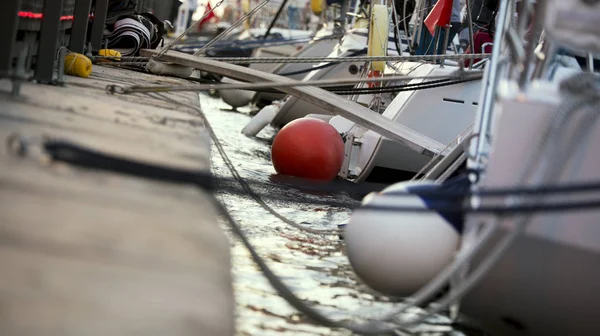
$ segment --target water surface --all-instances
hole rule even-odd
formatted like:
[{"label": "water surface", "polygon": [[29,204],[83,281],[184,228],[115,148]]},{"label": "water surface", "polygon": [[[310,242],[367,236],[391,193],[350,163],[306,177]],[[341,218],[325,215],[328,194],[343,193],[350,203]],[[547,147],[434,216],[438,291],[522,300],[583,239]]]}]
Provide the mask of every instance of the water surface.
[{"label": "water surface", "polygon": [[[396,306],[389,299],[374,292],[360,282],[354,274],[345,255],[343,242],[336,236],[323,236],[304,233],[283,223],[258,205],[251,197],[231,191],[235,187],[222,189],[217,195],[241,226],[259,253],[273,270],[296,295],[331,318],[353,320],[359,317],[379,316]],[[245,137],[240,131],[251,119],[246,108],[239,112],[223,111],[229,106],[219,99],[201,94],[202,108],[230,159],[242,177],[251,181],[263,182],[256,191],[267,196],[266,201],[281,214],[308,227],[320,229],[336,229],[337,225],[348,219],[351,213],[351,208],[359,202],[356,196],[342,193],[328,194],[290,187],[277,176],[270,159],[270,143],[276,131],[269,126],[260,132],[256,138]],[[236,303],[237,331],[239,335],[352,335],[347,331],[317,326],[308,321],[275,292],[255,265],[242,244],[231,235],[232,239],[232,267]],[[213,173],[218,177],[231,178],[231,174],[213,144],[211,156]],[[444,327],[425,325],[419,328],[425,331],[439,330],[444,333],[425,333],[431,335],[463,335]],[[346,206],[333,206],[307,203],[307,200],[332,201]]]}]

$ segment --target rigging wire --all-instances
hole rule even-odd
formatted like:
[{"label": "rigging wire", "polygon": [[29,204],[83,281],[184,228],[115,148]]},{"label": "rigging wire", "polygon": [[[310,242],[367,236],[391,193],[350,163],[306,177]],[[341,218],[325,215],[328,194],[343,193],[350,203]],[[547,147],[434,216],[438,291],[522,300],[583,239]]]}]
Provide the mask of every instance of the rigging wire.
[{"label": "rigging wire", "polygon": [[222,4],[225,0],[220,0],[215,6],[203,14],[203,16],[199,19],[193,22],[189,27],[166,46],[159,51],[159,53],[154,56],[153,59],[157,59],[161,57],[185,36],[195,27],[203,20]]},{"label": "rigging wire", "polygon": [[328,80],[299,81],[288,79],[278,82],[250,83],[228,84],[181,85],[173,86],[146,86],[136,85],[124,86],[117,84],[109,84],[106,88],[106,92],[112,94],[123,94],[157,92],[166,92],[185,91],[198,92],[212,90],[238,89],[243,90],[264,89],[288,87],[315,86],[324,87],[334,87],[341,84],[354,84],[363,82],[367,83],[372,82],[385,82],[400,81],[418,79],[445,79],[454,78],[458,80],[477,79],[481,78],[481,74],[477,72],[466,73],[461,71],[456,71],[455,75],[435,76],[395,76],[359,79],[355,78]]},{"label": "rigging wire", "polygon": [[[337,87],[323,87],[323,89],[340,95],[361,94],[386,93],[392,93],[406,91],[416,91],[422,89],[427,89],[453,85],[479,80],[480,78],[476,76],[472,78],[457,80],[453,80],[453,78],[448,78],[416,83],[410,83],[399,85],[393,85],[382,87],[362,87],[360,88],[343,86]],[[252,91],[266,93],[281,93],[282,91],[275,89],[268,88],[266,89],[252,89],[247,91]],[[218,84],[219,82],[213,80],[189,78],[189,80],[197,81],[206,84]]]},{"label": "rigging wire", "polygon": [[[215,177],[209,173],[201,171],[176,169],[138,162],[125,158],[121,158],[100,152],[65,140],[50,138],[46,138],[41,141],[44,148],[54,160],[67,162],[78,165],[113,171],[174,183],[188,183],[196,185],[207,191],[215,191],[216,181],[220,185],[230,184],[238,180],[224,177]],[[448,190],[425,190],[419,191],[419,195],[434,200],[450,200],[460,197],[477,197],[482,199],[523,197],[564,196],[575,193],[579,194],[600,192],[600,181],[590,181],[583,183],[573,183],[562,185],[551,185],[499,188],[487,188],[469,192],[459,192]],[[302,180],[302,185],[287,181],[286,186],[305,189],[320,192],[336,192],[364,194],[372,192],[380,192],[382,188],[372,188],[365,186],[352,184],[348,185],[342,185],[335,182],[329,183],[320,183]],[[504,212],[512,214],[541,211],[546,212],[554,212],[553,206],[540,205],[535,207],[530,206],[526,207],[514,206],[509,209],[505,207],[480,207],[476,208],[468,207],[464,208],[465,212],[482,213],[495,213]],[[10,152],[21,156],[25,156],[33,142],[18,134],[11,134],[6,139],[6,145]],[[592,207],[592,203],[585,205],[573,205],[579,202],[561,202],[555,204],[567,210],[579,210]],[[394,198],[415,197],[415,194],[405,191],[390,191],[378,196]],[[373,206],[369,209],[381,210],[418,211],[417,208]],[[251,184],[261,188],[272,187],[273,183],[249,180]],[[431,205],[430,212],[439,211],[448,211],[448,208]],[[226,191],[241,194],[246,192],[227,187]]]},{"label": "rigging wire", "polygon": [[[338,63],[378,61],[403,62],[430,62],[439,61],[443,59],[448,60],[462,61],[470,59],[481,59],[490,57],[492,54],[484,53],[478,54],[457,54],[451,55],[447,54],[441,55],[409,55],[387,56],[376,56],[332,57],[328,56],[320,57],[308,57],[310,56],[297,57],[209,57],[202,56],[202,58],[211,59],[226,63],[237,64],[262,63],[314,63],[327,62]],[[97,56],[97,58],[108,59],[127,59],[126,57],[110,56]],[[133,56],[137,59],[143,60],[144,59],[148,60],[150,57],[137,56]]]}]

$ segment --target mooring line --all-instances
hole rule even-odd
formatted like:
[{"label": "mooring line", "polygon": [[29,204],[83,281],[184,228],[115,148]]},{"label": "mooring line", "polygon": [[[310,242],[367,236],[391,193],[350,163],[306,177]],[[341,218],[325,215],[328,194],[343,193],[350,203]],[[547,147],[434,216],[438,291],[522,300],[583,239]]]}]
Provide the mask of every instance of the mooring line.
[{"label": "mooring line", "polygon": [[265,202],[259,194],[255,192],[239,173],[225,151],[209,121],[201,108],[182,102],[174,100],[159,93],[154,94],[167,101],[194,109],[198,112],[205,122],[205,126],[208,131],[211,138],[220,155],[233,176],[247,193],[249,195],[263,208],[277,218],[287,224],[299,230],[312,234],[338,236],[342,233],[342,230],[336,229],[328,229],[324,230],[312,229],[297,223],[280,214]]},{"label": "mooring line", "polygon": [[244,90],[248,90],[290,87],[317,86],[322,88],[327,87],[337,86],[345,84],[352,84],[376,82],[383,82],[402,81],[418,79],[455,79],[457,80],[480,79],[482,76],[480,71],[465,72],[458,70],[453,75],[437,76],[395,76],[371,78],[352,78],[325,80],[300,81],[289,79],[279,82],[250,83],[230,84],[211,84],[167,86],[162,86],[158,85],[152,86],[148,86],[136,85],[126,86],[114,84],[107,85],[106,92],[113,94],[150,93],[184,91],[199,92],[213,90],[230,90],[235,89]]}]

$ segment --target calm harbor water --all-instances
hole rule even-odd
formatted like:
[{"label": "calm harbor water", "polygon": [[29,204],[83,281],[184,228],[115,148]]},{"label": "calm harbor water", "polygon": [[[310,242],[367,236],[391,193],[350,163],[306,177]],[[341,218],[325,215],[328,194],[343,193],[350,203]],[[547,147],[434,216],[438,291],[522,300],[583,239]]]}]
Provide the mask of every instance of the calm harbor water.
[{"label": "calm harbor water", "polygon": [[[241,226],[259,253],[273,270],[296,295],[331,318],[351,320],[384,314],[396,306],[386,297],[378,295],[360,282],[354,274],[345,255],[343,242],[336,236],[322,236],[303,233],[285,224],[264,210],[250,196],[230,192],[231,188],[225,188],[217,195]],[[345,194],[316,194],[290,187],[278,180],[270,159],[270,142],[276,131],[269,126],[259,133],[255,139],[241,135],[241,130],[251,118],[245,108],[239,112],[223,111],[229,106],[219,99],[201,94],[202,108],[231,161],[244,179],[266,183],[257,192],[270,196],[266,201],[281,214],[297,222],[312,228],[327,229],[336,229],[338,224],[349,218],[352,207],[360,201]],[[245,247],[230,234],[232,240],[232,268],[234,283],[238,335],[351,335],[349,331],[332,329],[315,325],[308,321],[275,292],[255,265]],[[214,146],[211,153],[213,173],[218,177],[231,178],[231,174]],[[446,327],[423,325],[418,328],[420,335],[463,335]],[[329,200],[348,204],[348,207],[335,207],[298,201],[308,199]],[[227,224],[223,222],[223,226],[228,233]],[[439,321],[447,321],[440,317]]]}]

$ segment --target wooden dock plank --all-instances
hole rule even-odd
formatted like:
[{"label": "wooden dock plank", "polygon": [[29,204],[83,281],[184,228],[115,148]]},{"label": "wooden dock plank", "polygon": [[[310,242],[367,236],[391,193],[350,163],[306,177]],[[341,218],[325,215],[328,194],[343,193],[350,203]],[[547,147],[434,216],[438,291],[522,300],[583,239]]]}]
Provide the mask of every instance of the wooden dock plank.
[{"label": "wooden dock plank", "polygon": [[[110,172],[86,169],[46,161],[40,147],[33,146],[28,157],[19,157],[10,152],[4,142],[9,135],[17,132],[27,136],[45,135],[62,138],[111,154],[164,166],[208,171],[210,167],[210,143],[198,110],[177,106],[145,96],[110,96],[103,91],[107,83],[181,84],[185,81],[111,68],[94,66],[93,77],[86,79],[68,77],[66,88],[24,83],[21,97],[13,98],[8,94],[9,83],[0,80],[0,242],[0,334],[9,336],[132,335],[234,335],[234,310],[229,243],[218,224],[209,194],[193,186],[173,184]],[[193,93],[176,93],[170,97],[198,107],[198,95]]]},{"label": "wooden dock plank", "polygon": [[[441,152],[445,146],[438,142],[400,124],[396,123],[369,109],[340,96],[317,87],[307,86],[300,87],[282,87],[281,90],[325,109],[372,130],[390,139],[397,141],[418,152],[428,156],[432,156]],[[161,60],[191,67],[201,70],[208,71],[239,80],[253,82],[265,81],[278,82],[293,82],[294,80],[274,74],[264,72],[249,68],[173,51],[169,51],[161,57]],[[159,51],[146,49],[141,51],[142,56],[153,56]]]}]

